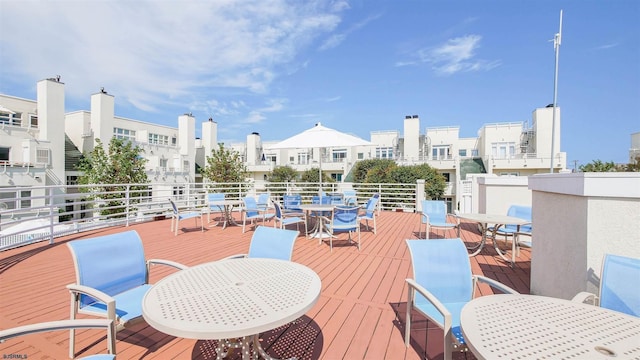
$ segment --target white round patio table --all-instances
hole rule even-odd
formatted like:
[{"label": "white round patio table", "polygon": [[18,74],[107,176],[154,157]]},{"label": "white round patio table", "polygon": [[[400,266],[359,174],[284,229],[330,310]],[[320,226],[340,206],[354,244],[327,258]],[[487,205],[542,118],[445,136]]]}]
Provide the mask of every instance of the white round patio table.
[{"label": "white round patio table", "polygon": [[252,341],[255,349],[265,358],[269,358],[261,347],[257,337],[259,333],[277,328],[299,318],[312,308],[319,298],[321,287],[321,280],[313,270],[301,264],[282,260],[256,258],[224,259],[223,260],[202,264],[172,274],[154,284],[141,301],[143,316],[149,325],[162,332],[178,337],[203,340],[243,338],[243,357],[249,357],[248,343]]},{"label": "white round patio table", "polygon": [[583,303],[549,297],[529,295],[500,294],[479,297],[471,301],[463,307],[460,318],[462,331],[468,348],[480,359],[640,359],[640,319],[626,314]]},{"label": "white round patio table", "polygon": [[321,238],[328,238],[332,236],[326,229],[324,222],[324,216],[321,216],[322,212],[331,212],[335,209],[335,205],[329,204],[302,204],[297,206],[302,210],[308,213],[317,212],[316,221],[314,228],[310,231],[310,237]]},{"label": "white round patio table", "polygon": [[[243,200],[224,199],[226,200],[214,200],[209,202],[209,216],[211,212],[211,206],[217,206],[222,207],[222,212],[223,230],[229,225],[233,225],[237,226],[238,224],[233,217],[233,213],[232,213],[234,206],[239,206],[243,204]],[[218,226],[219,221],[214,224],[209,227]]]},{"label": "white round patio table", "polygon": [[[517,225],[523,225],[529,223],[530,221],[516,217],[504,215],[495,214],[467,213],[457,214],[458,218],[467,220],[481,224],[484,231],[483,231],[480,244],[471,248],[467,248],[473,252],[469,256],[476,256],[484,247],[487,242],[486,230],[488,229],[488,224],[494,224],[495,226],[508,224]],[[512,263],[511,259],[506,258],[498,248],[496,243],[494,242],[494,247],[497,253],[507,262]]]}]

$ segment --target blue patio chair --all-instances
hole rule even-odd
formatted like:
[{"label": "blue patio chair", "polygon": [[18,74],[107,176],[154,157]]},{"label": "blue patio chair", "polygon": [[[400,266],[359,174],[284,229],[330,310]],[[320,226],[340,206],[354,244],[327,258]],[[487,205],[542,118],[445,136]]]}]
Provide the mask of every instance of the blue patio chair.
[{"label": "blue patio chair", "polygon": [[413,279],[406,279],[408,287],[405,333],[405,345],[409,347],[412,315],[414,309],[433,322],[444,331],[444,359],[450,359],[455,348],[465,349],[465,342],[460,326],[460,314],[464,305],[474,298],[476,286],[478,282],[486,283],[504,293],[517,293],[516,291],[501,283],[483,276],[472,274],[468,253],[465,245],[459,237],[452,239],[435,239],[430,241],[416,240],[406,240],[410,253],[413,270]]},{"label": "blue patio chair", "polygon": [[425,239],[429,239],[430,231],[431,227],[445,230],[449,229],[457,229],[458,231],[457,235],[459,236],[459,222],[451,223],[447,222],[447,211],[446,202],[439,200],[421,200],[422,212],[420,218],[420,223],[418,237],[422,234],[422,225],[425,224]]},{"label": "blue patio chair", "polygon": [[[531,222],[532,218],[532,206],[511,205],[507,211],[507,215],[530,221],[529,223],[518,226],[519,225],[510,224],[494,226],[490,226],[487,230],[490,234],[493,241],[496,241],[498,235],[503,236],[506,242],[507,241],[511,240],[512,244],[511,251],[511,265],[515,264],[515,258],[519,255],[521,246],[532,248],[532,226]],[[498,246],[494,246],[496,251],[500,252],[503,256],[507,256],[507,250]],[[527,239],[522,239],[521,236],[527,236]]]},{"label": "blue patio chair", "polygon": [[247,220],[256,227],[255,221],[262,219],[263,225],[265,221],[271,219],[276,215],[272,213],[267,213],[265,209],[259,207],[255,198],[251,196],[246,196],[243,200],[244,206],[242,210],[242,217],[243,221],[242,232],[245,233],[245,229]]},{"label": "blue patio chair", "polygon": [[281,210],[286,214],[300,214],[304,215],[304,211],[299,207],[302,203],[302,198],[300,194],[292,194],[288,195],[283,195],[283,206]]},{"label": "blue patio chair", "polygon": [[[358,215],[359,207],[354,207],[336,206],[332,212],[331,221],[325,225],[331,236],[328,237],[330,245],[330,249],[332,252],[332,245],[335,235],[342,232],[348,232],[348,239],[349,243],[352,243],[351,233],[356,232],[358,236],[357,247],[360,252],[361,246],[361,242],[360,225]],[[322,243],[324,237],[320,237],[318,242]]]},{"label": "blue patio chair", "polygon": [[271,204],[270,203],[270,193],[266,192],[268,193],[263,193],[259,194],[256,202],[259,209],[266,211],[270,208]]},{"label": "blue patio chair", "polygon": [[[185,265],[166,260],[152,259],[145,261],[144,251],[142,242],[137,232],[134,230],[86,239],[67,242],[74,263],[76,276],[76,284],[66,285],[71,294],[71,319],[75,320],[77,313],[99,316],[114,321],[116,330],[120,330],[130,324],[142,319],[142,299],[151,285],[148,284],[150,264],[163,264],[179,269],[186,269]],[[71,329],[70,334],[70,356],[74,357],[75,330]]]},{"label": "blue patio chair", "polygon": [[[312,204],[314,204],[331,205],[332,201],[331,197],[327,195],[323,195],[322,197],[315,195],[317,196],[312,196]],[[319,212],[315,211],[310,213],[312,217],[322,216],[327,217],[331,216],[331,212],[329,211],[323,211]]]},{"label": "blue patio chair", "polygon": [[245,258],[264,258],[277,259],[291,261],[295,241],[299,234],[298,231],[261,226],[257,226],[252,237],[248,253],[235,255],[226,258],[224,259]]},{"label": "blue patio chair", "polygon": [[[207,196],[207,201],[209,206],[208,217],[208,222],[211,222],[211,212],[220,212],[219,219],[224,219],[225,217],[225,211],[223,203],[225,199],[225,193],[208,193]],[[219,221],[215,224],[219,223]]]},{"label": "blue patio chair", "polygon": [[357,197],[356,190],[343,190],[343,192],[344,204],[348,206],[356,206],[357,204]]},{"label": "blue patio chair", "polygon": [[177,236],[179,227],[179,221],[194,218],[197,226],[198,222],[198,218],[200,218],[201,231],[204,231],[204,225],[202,219],[203,212],[200,210],[188,209],[190,210],[179,210],[175,203],[172,199],[169,199],[172,208],[171,231],[174,231],[174,236]]},{"label": "blue patio chair", "polygon": [[[4,330],[0,330],[0,342],[24,335],[32,334],[36,333],[62,330],[81,329],[98,329],[102,328],[106,330],[107,348],[109,354],[99,354],[87,356],[79,359],[92,360],[111,360],[115,359],[116,350],[114,321],[106,319],[80,319],[76,320],[64,320],[39,323],[21,326]],[[8,355],[5,354],[5,358],[9,358]]]},{"label": "blue patio chair", "polygon": [[364,209],[361,212],[358,217],[359,221],[365,220],[366,226],[369,231],[369,220],[373,221],[373,232],[375,235],[377,231],[376,218],[376,208],[378,204],[380,194],[375,192],[367,202]]},{"label": "blue patio chair", "polygon": [[588,302],[601,307],[635,316],[640,318],[640,292],[637,285],[640,280],[640,259],[610,254],[605,254],[602,265],[599,290],[599,296],[588,292],[582,292],[573,297],[573,301]]},{"label": "blue patio chair", "polygon": [[306,215],[303,212],[300,217],[299,214],[290,213],[288,214],[283,212],[279,203],[274,201],[273,203],[275,211],[274,222],[274,227],[279,224],[280,229],[284,229],[287,225],[296,224],[297,229],[299,232],[299,224],[304,222],[305,228],[305,237],[307,237],[308,228],[307,227]]}]

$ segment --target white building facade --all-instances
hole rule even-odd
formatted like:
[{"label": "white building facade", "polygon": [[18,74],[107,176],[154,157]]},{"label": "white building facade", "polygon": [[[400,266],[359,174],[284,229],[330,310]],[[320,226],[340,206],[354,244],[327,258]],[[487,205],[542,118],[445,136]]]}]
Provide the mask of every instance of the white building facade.
[{"label": "white building facade", "polygon": [[[78,174],[70,164],[65,164],[65,151],[68,155],[72,146],[77,153],[86,153],[92,150],[98,139],[106,146],[113,136],[133,141],[144,150],[147,174],[152,183],[163,183],[164,189],[174,191],[182,184],[203,181],[196,171],[196,166],[205,167],[206,158],[217,145],[217,124],[210,119],[201,123],[201,139],[195,137],[196,120],[190,113],[178,116],[176,128],[115,116],[114,96],[103,90],[91,96],[91,110],[64,113],[64,84],[58,79],[46,79],[38,82],[36,101],[0,94],[0,187],[23,186],[27,192],[31,186],[72,184]],[[444,175],[448,184],[444,198],[449,204],[450,211],[458,205],[462,190],[461,182],[471,174],[486,174],[524,176],[549,172],[551,165],[556,173],[566,168],[566,154],[560,151],[560,108],[556,109],[554,155],[551,154],[553,107],[535,108],[530,122],[494,123],[482,125],[475,138],[461,138],[459,126],[425,127],[422,132],[419,115],[406,116],[403,123],[403,131],[393,130],[371,131],[370,138],[371,146],[269,150],[268,146],[276,142],[262,142],[259,132],[248,134],[244,143],[228,144],[229,147],[239,152],[253,180],[262,182],[276,166],[289,166],[300,172],[315,168],[321,163],[323,172],[338,181],[348,181],[350,173],[357,161],[368,159],[392,159],[401,165],[428,164]],[[22,206],[17,202],[9,206]]]}]

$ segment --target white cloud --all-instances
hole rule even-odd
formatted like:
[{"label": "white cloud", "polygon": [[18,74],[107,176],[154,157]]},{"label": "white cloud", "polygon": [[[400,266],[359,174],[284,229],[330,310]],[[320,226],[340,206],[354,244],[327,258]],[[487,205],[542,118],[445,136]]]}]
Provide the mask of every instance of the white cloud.
[{"label": "white cloud", "polygon": [[322,51],[337,47],[346,39],[348,35],[364,27],[369,23],[381,17],[381,15],[376,15],[370,16],[363,20],[355,24],[348,28],[345,32],[341,33],[333,34],[326,39],[319,48],[320,51]]},{"label": "white cloud", "polygon": [[436,73],[440,75],[451,75],[459,72],[478,71],[486,71],[494,68],[500,65],[500,61],[496,60],[490,61],[476,58],[475,52],[480,46],[480,42],[482,38],[480,35],[466,35],[466,36],[449,39],[443,44],[437,46],[416,51],[414,60],[405,60],[396,62],[395,66],[409,66],[424,63],[429,64]]},{"label": "white cloud", "polygon": [[104,86],[109,92],[143,110],[152,111],[157,104],[183,101],[199,91],[202,95],[198,102],[205,102],[210,89],[233,89],[265,94],[275,78],[307,47],[317,38],[334,30],[341,20],[341,12],[348,8],[344,1],[319,0],[292,2],[284,0],[204,1],[189,1],[167,0],[161,1],[139,0],[86,1],[38,0],[34,1],[2,1],[3,27],[8,30],[0,39],[0,52],[13,56],[3,56],[3,73],[35,81],[61,73],[67,96],[84,99]]}]

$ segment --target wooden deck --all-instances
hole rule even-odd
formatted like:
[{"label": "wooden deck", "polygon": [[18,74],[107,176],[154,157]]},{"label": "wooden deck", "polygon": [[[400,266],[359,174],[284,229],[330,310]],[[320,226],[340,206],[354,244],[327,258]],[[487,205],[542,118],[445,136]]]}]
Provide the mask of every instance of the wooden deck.
[{"label": "wooden deck", "polygon": [[[419,215],[412,213],[382,212],[378,218],[378,235],[363,228],[361,253],[355,246],[341,246],[341,242],[334,242],[334,253],[330,253],[328,244],[318,245],[317,240],[307,240],[302,236],[297,240],[292,259],[309,267],[318,273],[322,281],[322,292],[319,301],[306,315],[292,324],[260,335],[264,347],[271,356],[283,358],[294,356],[301,359],[413,359],[442,357],[442,332],[419,316],[415,317],[410,348],[405,347],[403,337],[404,312],[406,308],[406,277],[412,277],[410,256],[403,240],[417,237]],[[202,232],[199,227],[181,230],[176,237],[169,231],[169,220],[162,220],[80,234],[56,240],[55,244],[40,243],[0,253],[0,328],[4,329],[21,325],[69,318],[69,293],[64,286],[76,280],[69,250],[64,244],[70,240],[136,229],[143,240],[147,258],[169,259],[189,265],[217,260],[233,254],[246,253],[253,231],[242,234],[241,227],[211,227]],[[141,322],[117,333],[117,359],[215,359],[214,341],[198,341],[168,336]],[[524,249],[514,269],[498,258],[492,248],[487,248],[471,260],[473,272],[498,280],[523,293],[529,293],[530,252]],[[25,355],[30,359],[63,359],[68,357],[68,332],[61,331],[26,336],[0,344],[0,356]],[[76,349],[78,357],[107,351],[104,333],[98,330],[79,331]],[[464,241],[474,242],[480,239],[474,224],[463,224],[461,235]],[[173,272],[169,268],[157,266],[151,272],[151,283]],[[484,295],[492,292],[484,285],[480,291]],[[181,225],[192,226],[193,220],[186,220]],[[238,351],[229,358],[240,359]],[[452,230],[446,237],[456,237]]]}]

